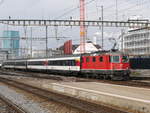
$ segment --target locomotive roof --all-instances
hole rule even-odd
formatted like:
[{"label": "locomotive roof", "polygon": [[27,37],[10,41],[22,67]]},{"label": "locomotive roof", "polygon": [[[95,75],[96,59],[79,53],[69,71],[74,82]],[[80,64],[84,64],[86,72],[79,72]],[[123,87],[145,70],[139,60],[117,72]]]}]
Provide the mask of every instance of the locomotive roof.
[{"label": "locomotive roof", "polygon": [[128,53],[126,53],[119,51],[98,51],[96,52],[84,54],[84,56],[90,56],[103,55],[128,55]]},{"label": "locomotive roof", "polygon": [[22,60],[36,59],[44,59],[53,58],[57,58],[70,57],[75,57],[86,56],[90,56],[103,55],[128,55],[128,54],[123,52],[117,51],[96,51],[98,52],[89,53],[81,54],[71,55],[67,55],[53,56],[49,57],[37,58],[28,58],[20,59],[22,58],[18,59],[9,59],[5,61],[19,60],[24,61]]}]

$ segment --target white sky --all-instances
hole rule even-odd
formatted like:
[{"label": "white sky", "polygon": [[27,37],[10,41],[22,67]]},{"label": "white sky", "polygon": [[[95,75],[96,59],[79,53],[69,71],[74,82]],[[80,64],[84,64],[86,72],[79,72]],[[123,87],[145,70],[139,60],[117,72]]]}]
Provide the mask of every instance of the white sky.
[{"label": "white sky", "polygon": [[[1,0],[0,1],[2,1],[0,7],[0,18],[7,19],[10,15],[12,19],[69,19],[72,15],[73,19],[79,19],[79,8],[78,8],[74,11],[63,16],[60,16],[71,10],[79,6],[79,0]],[[150,8],[150,0],[117,0],[118,2],[118,20],[126,20],[130,17],[134,15],[139,15],[144,18],[150,18],[149,12]],[[88,20],[97,20],[101,15],[101,7],[99,6],[103,5],[104,9],[104,19],[107,20],[115,20],[116,18],[115,14],[116,12],[116,8],[115,4],[116,4],[115,0],[93,0],[93,2],[89,3],[86,7],[87,11],[86,12],[86,16]],[[75,27],[71,28],[64,27],[58,29],[59,34],[57,35],[62,36],[72,37],[69,39],[73,39],[74,43],[78,43],[79,41],[79,27]],[[118,37],[120,33],[120,28],[105,28],[105,36],[107,40],[109,37],[113,37],[118,38]],[[57,47],[67,40],[67,39],[57,41],[54,39],[49,39],[49,48],[53,47]],[[43,31],[44,28],[34,28],[33,33],[34,36],[44,36],[45,35]],[[101,32],[101,30],[97,28],[88,28],[88,36],[92,41],[91,37],[97,32]],[[9,29],[14,30],[21,30],[21,34],[23,37],[25,30],[22,28],[18,27],[14,28],[9,26]],[[55,32],[53,27],[49,28],[49,36],[55,36]],[[7,26],[1,26],[0,28],[4,30],[6,30]],[[40,43],[41,42],[36,42],[35,47],[36,48]],[[27,36],[30,36],[30,32],[28,32]],[[99,39],[98,43],[100,44],[100,36]],[[84,0],[88,2],[92,0]],[[105,43],[106,49],[108,44],[106,44]],[[30,30],[28,27],[28,31]],[[21,45],[24,46],[24,44]]]}]

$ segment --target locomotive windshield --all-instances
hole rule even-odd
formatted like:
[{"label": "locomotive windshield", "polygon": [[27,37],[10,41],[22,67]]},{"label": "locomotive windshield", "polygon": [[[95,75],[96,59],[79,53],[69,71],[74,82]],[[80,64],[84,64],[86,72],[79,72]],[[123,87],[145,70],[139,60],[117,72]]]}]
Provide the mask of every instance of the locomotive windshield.
[{"label": "locomotive windshield", "polygon": [[123,56],[122,59],[123,64],[124,63],[128,63],[129,61],[129,57],[127,56]]},{"label": "locomotive windshield", "polygon": [[115,63],[119,63],[120,61],[120,56],[110,56],[110,62]]}]

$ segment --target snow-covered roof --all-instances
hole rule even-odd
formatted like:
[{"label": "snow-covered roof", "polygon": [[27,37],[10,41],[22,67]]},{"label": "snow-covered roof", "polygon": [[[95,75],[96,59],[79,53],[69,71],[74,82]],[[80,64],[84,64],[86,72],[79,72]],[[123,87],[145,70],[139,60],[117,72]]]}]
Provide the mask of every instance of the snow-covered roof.
[{"label": "snow-covered roof", "polygon": [[[99,49],[91,42],[87,42],[86,44],[85,42],[85,53],[89,53],[101,50]],[[75,50],[73,53],[74,54],[80,54],[80,44]]]}]

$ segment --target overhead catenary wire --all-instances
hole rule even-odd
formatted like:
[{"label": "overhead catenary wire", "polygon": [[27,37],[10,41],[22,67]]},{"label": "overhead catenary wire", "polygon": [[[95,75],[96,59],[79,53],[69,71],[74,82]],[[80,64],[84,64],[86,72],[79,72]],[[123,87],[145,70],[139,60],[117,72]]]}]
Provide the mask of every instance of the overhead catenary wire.
[{"label": "overhead catenary wire", "polygon": [[[18,37],[12,38],[4,37],[0,37],[0,40],[36,40],[38,41],[39,40],[43,41],[41,40],[45,41],[47,39],[44,37],[32,37],[33,38],[31,39],[31,37],[21,37],[17,38]],[[71,37],[67,37],[63,36],[65,37],[61,36],[63,37],[57,37],[58,38],[62,39],[69,38]],[[56,39],[56,37],[50,37],[46,37],[49,39]]]},{"label": "overhead catenary wire", "polygon": [[[120,10],[117,11],[119,12],[124,12],[134,8],[138,6],[139,6],[139,4],[135,4],[133,5],[128,7]],[[116,13],[112,13],[112,11],[110,15],[110,11],[108,14],[107,12],[108,16],[106,14],[105,16],[109,17],[115,14]],[[142,4],[146,4],[146,3],[150,2],[149,0],[144,1]],[[119,16],[123,13],[119,13],[118,16]],[[143,10],[142,8],[141,10]],[[138,13],[140,13],[139,11]]]},{"label": "overhead catenary wire", "polygon": [[[97,13],[97,17],[98,16],[99,8],[101,8],[101,6],[100,4],[99,6],[97,1],[99,0],[95,1],[96,5],[96,11],[94,10],[95,11],[91,11],[87,14],[91,14],[89,15]],[[108,6],[103,8],[105,11],[105,15],[107,13],[110,8],[112,10],[113,6],[115,9],[116,5],[116,4],[112,4]],[[120,5],[118,6],[122,5],[121,6],[125,4],[124,2],[124,1],[119,2],[119,0],[117,4]],[[125,3],[130,4],[128,2]],[[105,5],[104,4],[104,6],[105,6]],[[126,6],[127,5],[125,5],[125,6]],[[110,14],[110,11],[109,12]],[[112,14],[112,11],[111,12]],[[115,13],[116,13],[116,12],[115,11]],[[99,17],[98,18],[99,20]]]},{"label": "overhead catenary wire", "polygon": [[[149,2],[150,2],[149,0],[148,1],[146,0],[147,1],[143,0],[142,1],[140,4],[137,0],[135,1],[131,1],[127,0],[129,1],[118,1],[118,8],[122,8],[122,7],[126,6],[130,6],[126,8],[120,10],[118,9],[118,14],[119,12],[118,17],[123,14],[120,12],[128,11],[126,10],[131,9],[143,4],[143,5]],[[112,9],[111,10],[114,8],[115,9],[116,4],[111,4],[113,5],[110,5],[106,7],[104,7],[105,13],[105,17],[109,17],[115,15],[116,13],[116,11],[112,13],[113,12],[108,10]],[[92,14],[97,13],[97,9],[96,11],[92,11],[89,13],[87,14]],[[96,5],[97,8],[101,6],[97,5]],[[132,6],[129,4],[134,4]],[[141,10],[145,10],[143,9],[145,8],[141,9]]]},{"label": "overhead catenary wire", "polygon": [[[54,19],[59,19],[65,16],[66,15],[70,14],[71,13],[80,8],[79,5],[77,7],[73,8],[59,16]],[[91,0],[85,3],[85,5],[87,5],[93,2],[94,1],[96,0]]]}]

